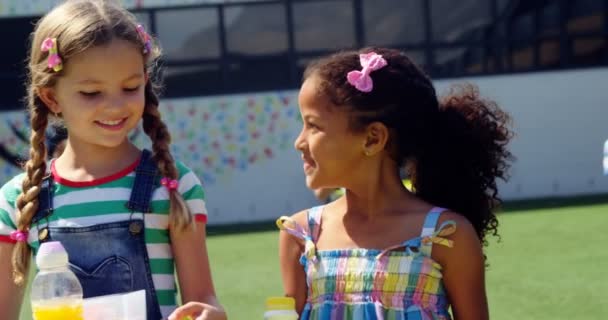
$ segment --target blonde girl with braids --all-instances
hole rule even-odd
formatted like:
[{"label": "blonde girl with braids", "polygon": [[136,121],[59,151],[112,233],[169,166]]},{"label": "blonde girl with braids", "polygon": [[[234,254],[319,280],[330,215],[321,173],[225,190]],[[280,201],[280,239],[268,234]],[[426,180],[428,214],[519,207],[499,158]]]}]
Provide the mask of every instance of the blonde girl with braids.
[{"label": "blonde girl with braids", "polygon": [[[71,266],[83,286],[85,298],[145,289],[147,302],[147,320],[167,319],[176,307],[176,273],[183,303],[196,302],[205,307],[198,319],[226,319],[226,315],[216,297],[212,281],[205,240],[206,213],[203,190],[197,176],[183,164],[174,160],[169,151],[170,135],[159,111],[159,101],[150,75],[160,52],[153,39],[127,10],[110,1],[65,1],[38,21],[32,37],[28,69],[28,107],[32,129],[30,155],[23,172],[0,188],[0,283],[0,309],[4,313],[3,319],[17,319],[29,268],[31,253],[35,255],[41,242],[60,241],[69,253]],[[61,156],[46,163],[45,133],[49,122],[61,122],[68,130],[67,144]],[[152,145],[151,151],[139,149],[128,140],[129,132],[140,124],[140,119]]]}]

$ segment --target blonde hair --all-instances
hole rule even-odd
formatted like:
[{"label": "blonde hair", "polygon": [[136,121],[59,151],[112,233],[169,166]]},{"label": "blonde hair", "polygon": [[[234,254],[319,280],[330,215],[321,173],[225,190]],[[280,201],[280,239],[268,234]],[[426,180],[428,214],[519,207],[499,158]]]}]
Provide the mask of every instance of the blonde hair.
[{"label": "blonde hair", "polygon": [[[46,159],[45,133],[50,117],[54,117],[38,95],[39,89],[54,86],[63,71],[55,72],[47,66],[48,53],[41,50],[41,43],[48,38],[56,38],[59,56],[64,64],[69,64],[70,58],[90,48],[110,43],[114,39],[126,40],[141,48],[145,61],[147,74],[151,74],[160,55],[160,49],[153,40],[149,49],[144,55],[144,41],[138,32],[136,17],[114,1],[90,0],[68,0],[54,9],[39,20],[31,37],[28,68],[27,98],[31,127],[29,159],[25,165],[26,173],[22,183],[22,192],[16,200],[17,213],[17,228],[21,231],[29,231],[32,219],[38,209],[38,197],[47,168]],[[171,139],[167,127],[162,120],[158,109],[159,101],[157,94],[158,87],[149,75],[145,88],[145,104],[143,118],[143,128],[152,141],[153,157],[162,176],[172,179],[179,179],[179,173],[169,149]],[[179,191],[170,191],[170,225],[179,232],[194,225],[192,215]],[[30,249],[27,242],[18,242],[14,247],[12,261],[14,282],[19,285],[24,284],[25,272],[29,269]]]}]

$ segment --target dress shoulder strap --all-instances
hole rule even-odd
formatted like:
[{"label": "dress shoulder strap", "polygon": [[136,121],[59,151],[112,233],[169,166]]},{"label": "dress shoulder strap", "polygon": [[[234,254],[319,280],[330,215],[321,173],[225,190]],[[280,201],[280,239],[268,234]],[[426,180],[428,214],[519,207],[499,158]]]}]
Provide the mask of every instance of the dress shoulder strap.
[{"label": "dress shoulder strap", "polygon": [[276,222],[277,227],[293,236],[303,240],[305,245],[304,251],[300,258],[300,263],[306,267],[308,261],[317,261],[315,241],[317,241],[312,239],[317,239],[320,228],[322,206],[320,207],[314,207],[308,210],[307,217],[308,226],[302,226],[290,217],[284,216],[280,217]]},{"label": "dress shoulder strap", "polygon": [[313,207],[307,211],[307,223],[309,224],[303,226],[297,223],[293,218],[286,216],[282,216],[276,220],[276,224],[279,229],[285,231],[294,236],[303,240],[308,241],[308,240],[312,241],[314,237],[313,236],[316,232],[318,236],[318,226],[320,225],[321,211],[322,207]]},{"label": "dress shoulder strap", "polygon": [[450,247],[454,246],[452,240],[443,237],[453,234],[456,229],[456,223],[452,220],[445,221],[437,228],[437,223],[442,212],[446,211],[446,209],[438,207],[434,207],[429,212],[425,218],[420,237],[420,251],[424,254],[430,257],[431,256],[433,244],[438,244]]},{"label": "dress shoulder strap", "polygon": [[324,206],[317,206],[308,210],[307,214],[308,226],[308,231],[314,243],[316,243],[318,239],[320,231],[321,221],[322,217],[322,213]]}]

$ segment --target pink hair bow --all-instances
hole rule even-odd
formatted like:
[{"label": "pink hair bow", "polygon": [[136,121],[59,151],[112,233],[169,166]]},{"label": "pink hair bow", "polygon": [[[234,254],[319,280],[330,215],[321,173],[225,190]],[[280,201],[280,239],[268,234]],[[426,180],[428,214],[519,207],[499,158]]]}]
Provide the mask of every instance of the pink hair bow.
[{"label": "pink hair bow", "polygon": [[46,38],[43,42],[41,46],[41,52],[49,52],[48,61],[48,69],[52,69],[56,72],[62,71],[62,61],[59,55],[58,56],[57,39],[55,38]]},{"label": "pink hair bow", "polygon": [[24,231],[16,230],[17,231],[12,231],[10,234],[10,238],[15,241],[20,242],[26,242],[28,237],[28,232]]},{"label": "pink hair bow", "polygon": [[144,25],[139,24],[136,28],[138,33],[142,39],[144,46],[143,53],[146,54],[150,52],[151,52],[152,46],[152,41],[150,36],[145,30],[143,26]]},{"label": "pink hair bow", "polygon": [[163,177],[160,182],[162,186],[164,186],[166,187],[168,191],[174,191],[178,189],[178,181],[174,179],[166,178],[168,177]]},{"label": "pink hair bow", "polygon": [[370,73],[380,69],[387,65],[387,61],[380,55],[374,52],[372,52],[365,54],[359,54],[362,71],[355,70],[351,71],[347,74],[347,79],[350,84],[360,91],[365,92],[371,92],[373,88],[373,82]]}]

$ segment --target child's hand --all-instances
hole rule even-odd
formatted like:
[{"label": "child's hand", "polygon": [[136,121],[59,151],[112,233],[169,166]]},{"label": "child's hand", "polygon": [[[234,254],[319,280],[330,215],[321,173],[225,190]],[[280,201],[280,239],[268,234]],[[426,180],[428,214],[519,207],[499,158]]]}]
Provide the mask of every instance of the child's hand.
[{"label": "child's hand", "polygon": [[190,302],[178,308],[169,316],[168,320],[227,320],[227,316],[225,312],[222,308],[199,302]]}]

